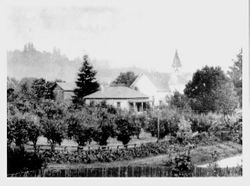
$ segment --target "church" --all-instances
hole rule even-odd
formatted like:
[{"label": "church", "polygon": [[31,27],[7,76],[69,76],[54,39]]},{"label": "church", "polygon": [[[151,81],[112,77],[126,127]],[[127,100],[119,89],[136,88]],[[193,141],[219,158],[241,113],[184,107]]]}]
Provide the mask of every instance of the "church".
[{"label": "church", "polygon": [[181,92],[182,94],[185,87],[186,82],[187,84],[187,79],[185,79],[182,73],[181,68],[182,67],[180,59],[178,53],[176,49],[172,65],[172,71],[169,75],[169,78],[167,84],[166,81],[163,83],[159,80],[166,77],[158,77],[158,78],[147,75],[143,73],[139,74],[135,80],[131,85],[130,87],[143,93],[149,96],[150,104],[152,107],[167,104],[168,99],[173,95],[175,91]]}]

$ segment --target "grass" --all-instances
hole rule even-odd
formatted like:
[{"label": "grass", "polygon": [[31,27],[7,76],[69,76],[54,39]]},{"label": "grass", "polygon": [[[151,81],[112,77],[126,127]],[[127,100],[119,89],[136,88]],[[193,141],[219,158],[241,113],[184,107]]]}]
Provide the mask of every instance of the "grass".
[{"label": "grass", "polygon": [[220,143],[216,145],[210,146],[197,147],[195,150],[191,151],[192,162],[195,164],[200,165],[208,163],[210,163],[212,160],[211,154],[215,151],[217,152],[218,156],[218,160],[234,156],[238,154],[242,153],[242,146],[239,144],[231,142],[223,142],[225,143]]},{"label": "grass", "polygon": [[[231,157],[242,152],[242,146],[238,144],[231,142],[226,142],[215,145],[206,146],[198,147],[196,148],[191,151],[192,162],[196,165],[200,165],[212,162],[212,158],[211,154],[216,150],[219,156],[219,160],[227,157]],[[163,155],[159,155],[157,156],[138,159],[121,161],[117,161],[108,163],[104,163],[82,164],[50,164],[49,163],[48,168],[56,169],[60,169],[71,168],[71,169],[84,167],[88,168],[101,167],[111,167],[132,166],[163,166],[168,159],[169,161],[169,157],[168,153]]]}]

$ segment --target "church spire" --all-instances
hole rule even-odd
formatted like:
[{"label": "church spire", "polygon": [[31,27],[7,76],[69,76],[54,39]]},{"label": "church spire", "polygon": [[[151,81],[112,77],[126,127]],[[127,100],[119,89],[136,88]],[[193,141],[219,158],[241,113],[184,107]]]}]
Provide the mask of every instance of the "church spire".
[{"label": "church spire", "polygon": [[175,72],[178,72],[182,65],[181,64],[179,56],[177,51],[176,49],[175,54],[173,61],[172,67],[173,67]]}]

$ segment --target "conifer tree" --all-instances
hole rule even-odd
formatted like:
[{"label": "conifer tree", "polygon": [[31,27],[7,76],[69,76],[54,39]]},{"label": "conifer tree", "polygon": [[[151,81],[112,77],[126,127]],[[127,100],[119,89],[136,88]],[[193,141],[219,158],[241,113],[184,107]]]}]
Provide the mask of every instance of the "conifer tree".
[{"label": "conifer tree", "polygon": [[88,95],[95,92],[99,89],[99,83],[97,82],[95,77],[96,73],[96,72],[93,68],[89,62],[89,58],[86,54],[83,58],[83,62],[82,66],[79,71],[78,76],[76,83],[76,87],[77,86],[74,90],[73,103],[83,103],[84,99],[83,98]]}]

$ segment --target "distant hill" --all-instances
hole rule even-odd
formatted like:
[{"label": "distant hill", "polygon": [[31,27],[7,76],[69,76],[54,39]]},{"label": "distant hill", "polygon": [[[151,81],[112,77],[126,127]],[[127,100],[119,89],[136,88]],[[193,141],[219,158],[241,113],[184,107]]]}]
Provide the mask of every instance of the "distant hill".
[{"label": "distant hill", "polygon": [[[7,71],[8,77],[13,77],[20,80],[25,77],[45,78],[48,80],[53,80],[60,79],[69,82],[75,81],[79,69],[82,61],[79,57],[73,60],[69,60],[65,55],[62,55],[58,49],[55,49],[51,52],[43,51],[39,51],[30,43],[25,45],[23,50],[16,50],[7,52]],[[106,61],[91,60],[91,62],[97,72],[97,78],[100,82],[109,83],[113,81],[121,72],[133,71],[135,74],[144,73],[150,76],[154,76],[155,79],[161,83],[168,83],[170,77],[170,73],[162,73],[153,71],[148,71],[144,69],[136,67],[118,68],[110,68]],[[178,78],[180,83],[186,83],[189,78],[190,80],[191,74],[183,74]]]}]

